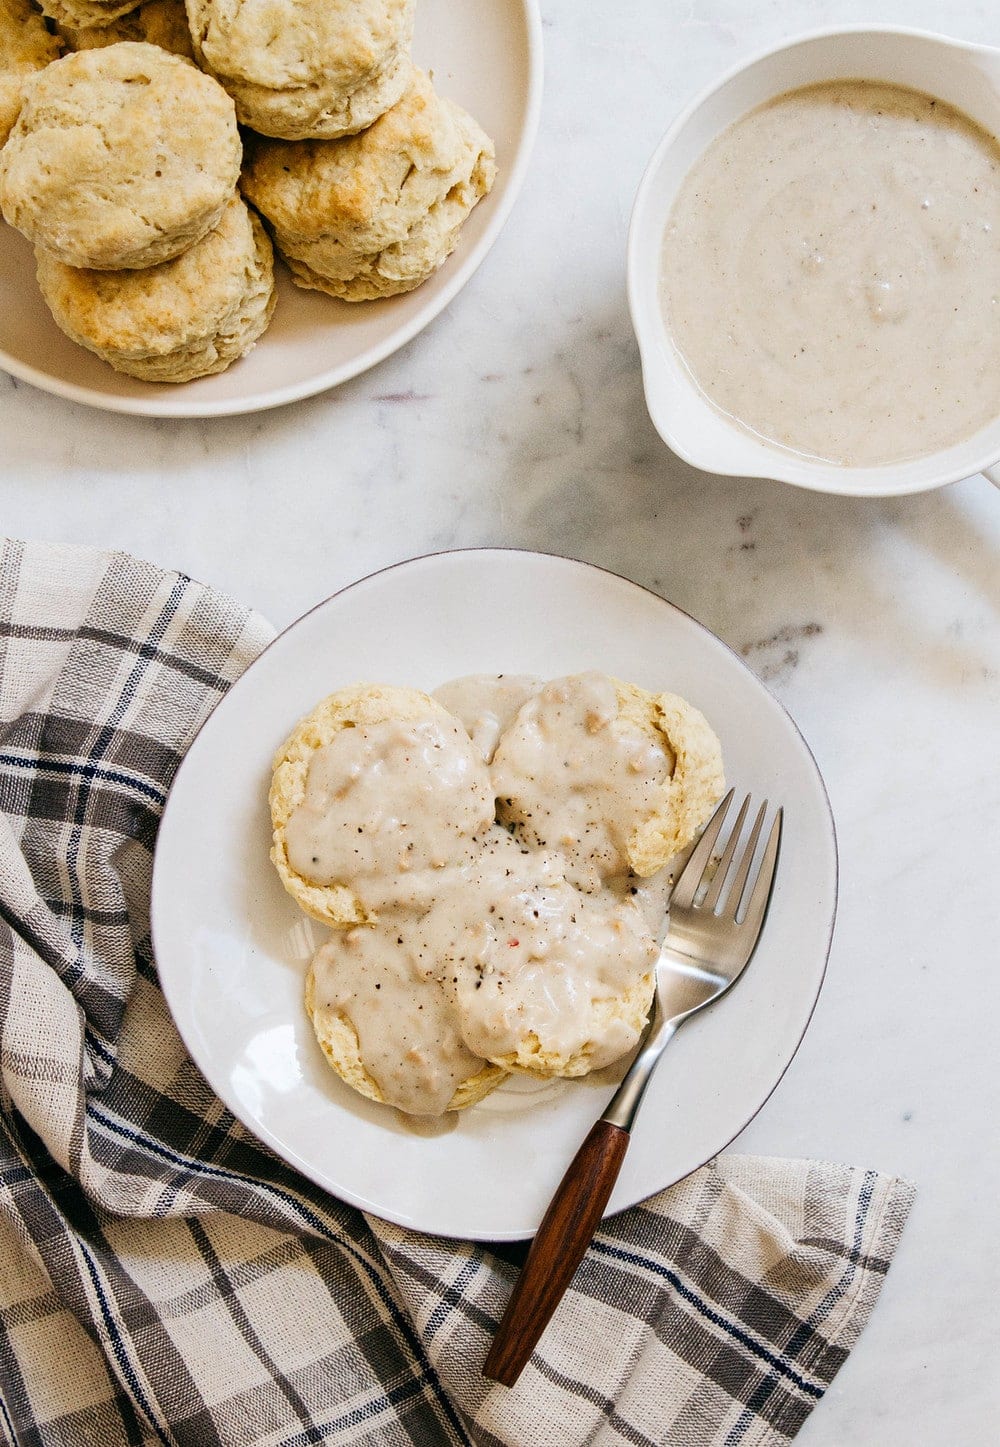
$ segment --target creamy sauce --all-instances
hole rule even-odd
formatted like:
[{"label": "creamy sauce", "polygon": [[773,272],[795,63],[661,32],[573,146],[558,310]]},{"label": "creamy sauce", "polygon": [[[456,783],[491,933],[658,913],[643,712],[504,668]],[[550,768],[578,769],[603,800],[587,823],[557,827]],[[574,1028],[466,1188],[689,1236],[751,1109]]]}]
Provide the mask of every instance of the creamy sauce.
[{"label": "creamy sauce", "polygon": [[402,916],[389,925],[387,921],[333,932],[312,960],[315,1006],[347,1017],[356,1031],[362,1063],[378,1084],[386,1101],[410,1113],[432,1115],[444,1113],[458,1086],[481,1069],[484,1062],[466,1047],[453,1008],[441,987],[438,971],[415,938],[413,916]]},{"label": "creamy sauce", "polygon": [[477,860],[438,879],[438,897],[426,913],[402,907],[384,912],[377,923],[335,932],[312,961],[316,1003],[349,1017],[357,1033],[362,1061],[388,1102],[413,1113],[436,1114],[445,1111],[460,1083],[479,1072],[486,1059],[515,1052],[528,1034],[535,1033],[549,1051],[564,1057],[588,1048],[588,1062],[600,1069],[636,1045],[636,1031],[623,1020],[610,1018],[595,1040],[593,1002],[619,999],[652,965],[657,950],[654,936],[632,899],[586,896],[561,879],[557,861],[541,852],[525,853],[504,829],[494,825]]},{"label": "creamy sauce", "polygon": [[454,680],[439,687],[433,696],[462,723],[474,744],[488,763],[492,761],[499,740],[525,702],[542,686],[539,680],[525,675],[477,675]]},{"label": "creamy sauce", "polygon": [[669,331],[693,378],[710,402],[754,433],[794,452],[844,465],[875,465],[912,459],[962,441],[1000,414],[1000,152],[996,139],[946,103],[896,86],[846,80],[789,92],[738,120],[712,144],[686,177],[669,218],[663,249],[662,300]]},{"label": "creamy sauce", "polygon": [[588,1049],[588,1063],[600,1067],[614,1060],[636,1043],[635,1031],[622,1020],[610,1020],[595,1040],[593,1002],[619,999],[653,964],[657,945],[639,910],[630,900],[586,895],[556,875],[558,858],[524,850],[504,830],[496,829],[496,843],[467,873],[460,890],[447,892],[421,922],[420,931],[425,947],[443,962],[442,985],[451,998],[462,1037],[471,1050],[486,1059],[515,1053],[527,1034],[535,1034],[548,1052],[563,1058]]},{"label": "creamy sauce", "polygon": [[597,889],[606,878],[628,872],[627,845],[639,825],[654,816],[658,792],[671,774],[674,760],[638,726],[620,717],[615,686],[607,676],[592,673],[550,683],[526,702],[503,735],[493,759],[492,774],[498,797],[497,818],[511,826],[530,847],[557,849],[566,860],[571,879],[585,889]]},{"label": "creamy sauce", "polygon": [[413,905],[426,898],[434,873],[466,858],[477,832],[492,824],[494,815],[493,789],[486,766],[456,718],[434,719],[415,722],[389,721],[372,726],[342,728],[330,743],[316,751],[309,766],[304,800],[287,822],[286,839],[290,864],[300,875],[317,884],[348,883],[369,912],[377,913],[384,904],[399,903],[401,890]]},{"label": "creamy sauce", "polygon": [[[478,677],[445,685],[436,696],[456,717],[430,727],[396,724],[342,731],[311,763],[305,801],[288,822],[289,856],[310,880],[349,882],[377,917],[375,923],[334,932],[312,961],[316,1007],[345,1016],[355,1028],[363,1064],[389,1103],[409,1113],[443,1113],[461,1083],[479,1072],[486,1059],[512,1054],[532,1034],[559,1058],[586,1051],[588,1065],[601,1069],[636,1045],[637,1031],[599,1003],[619,1001],[651,970],[664,924],[667,873],[639,882],[629,874],[622,841],[649,807],[649,790],[663,779],[673,762],[635,726],[618,719],[615,685],[602,674],[585,674],[544,686],[532,678]],[[494,823],[494,798],[500,778],[505,788],[503,821]]]}]

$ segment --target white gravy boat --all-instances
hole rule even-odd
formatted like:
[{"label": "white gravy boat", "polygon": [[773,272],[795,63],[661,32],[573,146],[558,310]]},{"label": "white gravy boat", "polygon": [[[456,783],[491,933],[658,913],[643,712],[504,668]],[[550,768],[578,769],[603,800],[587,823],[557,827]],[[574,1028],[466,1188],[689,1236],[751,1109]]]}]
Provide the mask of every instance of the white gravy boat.
[{"label": "white gravy boat", "polygon": [[734,69],[694,99],[666,132],[644,174],[633,208],[628,245],[628,295],[633,324],[639,344],[647,406],[656,430],[675,453],[698,469],[717,474],[767,477],[830,493],[878,496],[906,494],[936,487],[982,472],[1000,488],[1000,415],[970,437],[950,447],[903,463],[865,467],[841,466],[802,457],[756,437],[713,408],[695,385],[672,343],[662,313],[660,290],[661,249],[668,217],[682,181],[698,157],[720,132],[753,108],[793,88],[827,80],[858,79],[893,83],[931,94],[955,106],[996,136],[1000,136],[1000,51],[912,29],[849,27],[813,32],[765,52]]}]

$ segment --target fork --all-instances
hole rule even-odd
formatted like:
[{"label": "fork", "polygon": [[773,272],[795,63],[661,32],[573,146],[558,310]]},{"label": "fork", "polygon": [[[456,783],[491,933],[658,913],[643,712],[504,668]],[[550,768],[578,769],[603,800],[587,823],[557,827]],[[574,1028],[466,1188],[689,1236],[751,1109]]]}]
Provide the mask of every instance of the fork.
[{"label": "fork", "polygon": [[737,851],[752,801],[745,797],[713,873],[710,866],[736,791],[730,790],[720,803],[690,855],[671,895],[668,928],[656,966],[656,986],[652,1012],[638,1053],[603,1115],[594,1125],[565,1174],[544,1215],[482,1368],[484,1376],[512,1387],[558,1305],[597,1228],[626,1154],[632,1126],[653,1072],[668,1042],[684,1022],[727,991],[740,976],[753,954],[767,914],[778,858],[784,811],[778,808],[752,880],[751,874],[768,807],[766,799],[760,807],[738,860]]}]

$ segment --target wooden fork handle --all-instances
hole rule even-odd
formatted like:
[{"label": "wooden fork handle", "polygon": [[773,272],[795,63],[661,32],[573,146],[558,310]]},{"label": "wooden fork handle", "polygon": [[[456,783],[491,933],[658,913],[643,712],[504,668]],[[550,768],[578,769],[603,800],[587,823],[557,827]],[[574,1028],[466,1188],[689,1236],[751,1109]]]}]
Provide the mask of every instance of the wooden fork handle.
[{"label": "wooden fork handle", "polygon": [[515,1383],[560,1301],[599,1224],[628,1147],[629,1133],[620,1127],[599,1119],[569,1166],[543,1218],[483,1366],[483,1375],[510,1387]]}]

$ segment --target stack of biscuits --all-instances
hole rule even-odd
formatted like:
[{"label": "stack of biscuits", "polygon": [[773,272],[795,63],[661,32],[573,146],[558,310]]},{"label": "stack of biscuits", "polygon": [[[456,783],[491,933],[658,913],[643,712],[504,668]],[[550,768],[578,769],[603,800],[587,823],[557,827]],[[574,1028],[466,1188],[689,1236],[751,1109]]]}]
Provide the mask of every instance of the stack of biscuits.
[{"label": "stack of biscuits", "polygon": [[434,272],[454,249],[462,223],[494,182],[494,145],[467,112],[440,96],[410,58],[414,0],[282,0],[235,6],[223,0],[61,0],[0,0],[0,211],[34,244],[40,291],[62,331],[122,372],[153,382],[181,382],[223,370],[247,352],[268,326],[275,300],[271,235],[296,284],[356,303],[410,291]]}]

